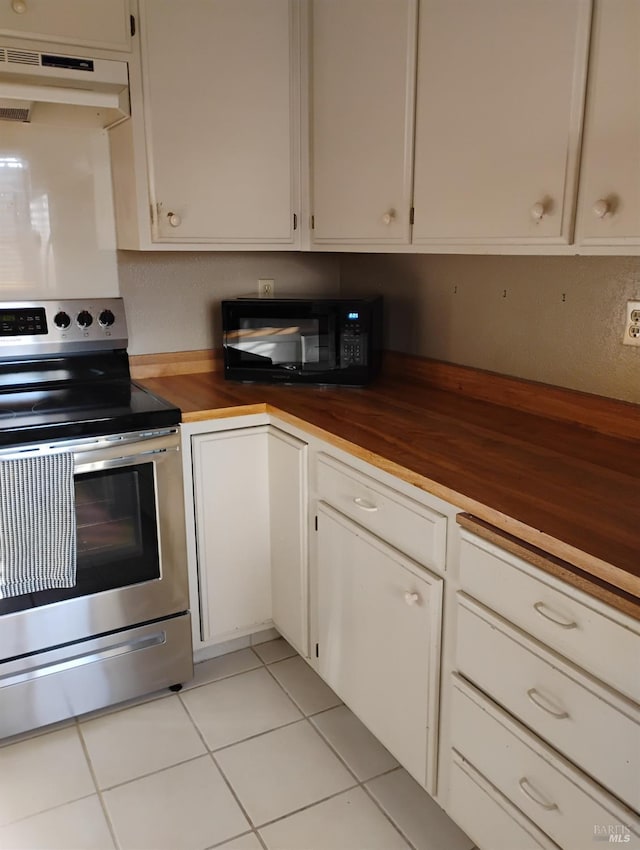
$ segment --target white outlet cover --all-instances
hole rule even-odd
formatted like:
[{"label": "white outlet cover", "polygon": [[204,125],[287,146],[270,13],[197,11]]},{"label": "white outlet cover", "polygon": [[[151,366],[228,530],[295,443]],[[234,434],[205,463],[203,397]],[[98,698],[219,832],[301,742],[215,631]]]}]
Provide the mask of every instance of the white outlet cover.
[{"label": "white outlet cover", "polygon": [[623,341],[625,345],[640,346],[640,301],[628,301],[627,303]]}]

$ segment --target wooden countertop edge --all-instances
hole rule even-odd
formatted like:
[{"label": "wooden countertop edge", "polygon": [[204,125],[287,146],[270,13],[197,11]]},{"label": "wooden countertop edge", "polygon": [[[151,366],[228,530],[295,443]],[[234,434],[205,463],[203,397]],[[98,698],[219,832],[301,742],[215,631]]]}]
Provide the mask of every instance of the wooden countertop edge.
[{"label": "wooden countertop edge", "polygon": [[270,412],[269,407],[266,403],[256,403],[223,408],[218,408],[185,413],[182,416],[182,422],[186,424],[213,419],[221,419],[239,416]]},{"label": "wooden countertop edge", "polygon": [[459,525],[487,541],[494,544],[549,574],[594,597],[636,620],[640,620],[640,598],[579,569],[572,564],[555,557],[525,541],[520,540],[480,519],[467,513],[460,513],[456,518]]},{"label": "wooden countertop edge", "polygon": [[131,376],[134,380],[142,380],[146,378],[167,377],[178,375],[219,371],[222,366],[222,354],[217,350],[200,350],[140,355],[133,355],[129,357]]},{"label": "wooden countertop edge", "polygon": [[[221,418],[265,412],[362,460],[426,492],[443,500],[493,526],[496,531],[509,535],[554,557],[578,570],[583,574],[585,584],[589,576],[640,600],[640,580],[635,576],[615,566],[536,529],[419,474],[296,416],[270,404],[256,404],[185,414],[184,422],[201,421],[210,418]],[[600,599],[600,586],[595,582],[592,591],[586,590]]]}]

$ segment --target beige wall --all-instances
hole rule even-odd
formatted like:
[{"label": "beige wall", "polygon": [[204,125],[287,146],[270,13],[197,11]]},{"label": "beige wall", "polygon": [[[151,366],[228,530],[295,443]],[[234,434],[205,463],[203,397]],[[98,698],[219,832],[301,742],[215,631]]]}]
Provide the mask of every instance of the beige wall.
[{"label": "beige wall", "polygon": [[339,262],[334,255],[285,252],[262,253],[146,252],[118,251],[120,292],[124,299],[127,315],[131,354],[195,350],[221,346],[220,300],[257,292],[257,279],[274,278],[276,294],[303,292],[308,294],[337,292],[339,287]]},{"label": "beige wall", "polygon": [[274,277],[277,293],[334,293],[341,286],[343,292],[380,292],[385,295],[386,347],[640,403],[640,349],[621,345],[625,301],[640,298],[640,257],[538,257],[502,256],[269,253],[118,252],[118,256],[119,287],[127,307],[131,354],[201,349],[220,346],[219,300],[256,291],[258,277]]},{"label": "beige wall", "polygon": [[341,264],[341,291],[384,293],[386,301],[385,347],[639,403],[640,399],[640,347],[622,346],[625,307],[627,299],[640,300],[640,257],[561,257],[344,254]]}]

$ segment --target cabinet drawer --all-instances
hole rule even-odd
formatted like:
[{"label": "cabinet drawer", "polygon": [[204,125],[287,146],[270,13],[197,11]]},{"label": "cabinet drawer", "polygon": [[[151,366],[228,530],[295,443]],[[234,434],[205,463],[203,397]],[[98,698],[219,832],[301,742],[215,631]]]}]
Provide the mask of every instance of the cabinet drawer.
[{"label": "cabinet drawer", "polygon": [[452,751],[449,806],[446,811],[452,818],[472,839],[483,850],[544,850],[558,850],[557,845],[545,835],[456,752]]},{"label": "cabinet drawer", "polygon": [[581,667],[636,701],[640,703],[640,623],[573,588],[569,590],[563,582],[491,544],[463,530],[460,563],[460,582],[463,590]]},{"label": "cabinet drawer", "polygon": [[565,850],[584,850],[611,828],[630,835],[624,846],[638,850],[640,846],[640,819],[477,691],[454,674],[452,700],[452,746],[545,833]]},{"label": "cabinet drawer", "polygon": [[631,807],[640,811],[640,709],[560,659],[501,619],[462,595],[458,607],[457,665],[460,672],[511,713]]},{"label": "cabinet drawer", "polygon": [[443,515],[344,464],[325,454],[320,454],[317,464],[317,485],[319,498],[333,506],[379,537],[420,563],[442,570],[445,568],[447,518]]}]

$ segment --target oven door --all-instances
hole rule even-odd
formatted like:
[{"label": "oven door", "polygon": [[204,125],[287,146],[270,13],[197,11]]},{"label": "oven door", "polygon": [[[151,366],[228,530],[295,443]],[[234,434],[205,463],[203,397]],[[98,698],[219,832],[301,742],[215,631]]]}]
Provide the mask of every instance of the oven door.
[{"label": "oven door", "polygon": [[73,452],[77,533],[77,577],[75,586],[68,589],[49,590],[0,600],[0,658],[6,659],[134,626],[183,612],[188,609],[185,532],[179,434],[176,428],[152,432],[132,433],[34,446],[20,446],[20,451],[7,449],[0,452],[0,459],[23,456],[27,453]]}]

